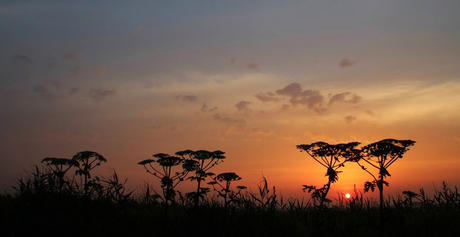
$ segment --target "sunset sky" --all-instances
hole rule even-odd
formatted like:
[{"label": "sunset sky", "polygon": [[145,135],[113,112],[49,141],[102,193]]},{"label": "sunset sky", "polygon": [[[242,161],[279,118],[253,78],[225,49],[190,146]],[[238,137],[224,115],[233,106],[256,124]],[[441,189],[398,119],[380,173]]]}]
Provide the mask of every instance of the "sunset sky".
[{"label": "sunset sky", "polygon": [[[92,150],[106,157],[108,162],[94,171],[103,175],[113,169],[134,188],[147,181],[159,190],[159,182],[136,163],[160,152],[172,154],[181,150],[223,150],[228,158],[212,172],[235,172],[243,178],[234,185],[245,185],[255,191],[262,175],[284,196],[308,197],[301,190],[304,184],[321,186],[326,183],[325,170],[305,153],[296,150],[296,145],[317,142],[339,143],[357,141],[364,145],[387,138],[416,140],[415,146],[390,168],[388,194],[399,194],[405,190],[417,191],[421,188],[440,188],[443,180],[454,186],[460,183],[460,0],[371,1],[367,0],[285,1],[216,1],[212,0],[174,1],[1,1],[0,7],[0,186],[2,190],[14,185],[17,178],[46,157],[71,157],[79,151]],[[372,179],[355,164],[347,164],[330,193],[352,191],[354,183],[362,190],[364,181]],[[187,189],[188,182],[178,185],[179,189]]]}]

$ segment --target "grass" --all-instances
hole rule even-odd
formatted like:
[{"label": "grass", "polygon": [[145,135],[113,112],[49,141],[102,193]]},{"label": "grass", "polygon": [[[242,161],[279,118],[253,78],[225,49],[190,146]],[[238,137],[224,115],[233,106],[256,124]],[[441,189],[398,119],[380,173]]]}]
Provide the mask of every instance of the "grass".
[{"label": "grass", "polygon": [[[115,171],[109,178],[94,179],[91,196],[84,195],[84,190],[74,178],[66,179],[64,185],[48,172],[35,167],[28,175],[19,179],[13,193],[4,193],[0,195],[0,226],[3,236],[54,235],[73,236],[209,236],[373,236],[380,235],[378,202],[372,199],[365,199],[357,188],[350,199],[341,198],[320,209],[308,199],[285,199],[277,194],[275,187],[271,188],[263,177],[256,194],[242,188],[229,193],[227,206],[223,202],[223,198],[211,192],[201,200],[199,207],[194,207],[194,201],[179,192],[166,212],[160,195],[148,184],[139,188],[134,192],[124,188],[124,181],[117,176]],[[385,224],[384,236],[456,236],[460,230],[460,193],[457,187],[451,188],[444,182],[442,188],[429,197],[422,188],[419,193],[407,193],[395,196],[387,196],[385,204]]]}]

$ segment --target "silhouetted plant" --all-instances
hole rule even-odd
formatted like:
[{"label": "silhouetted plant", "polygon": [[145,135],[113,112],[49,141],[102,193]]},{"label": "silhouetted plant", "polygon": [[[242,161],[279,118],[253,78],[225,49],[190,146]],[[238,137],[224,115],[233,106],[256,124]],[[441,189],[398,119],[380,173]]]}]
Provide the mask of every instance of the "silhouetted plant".
[{"label": "silhouetted plant", "polygon": [[270,194],[270,190],[268,187],[268,182],[267,180],[263,175],[261,180],[259,186],[258,184],[259,197],[251,193],[249,193],[252,199],[251,201],[259,210],[264,211],[270,210],[273,211],[278,209],[282,209],[284,208],[286,204],[284,204],[282,196],[278,201],[277,197],[276,190],[275,186],[273,186],[272,194]]},{"label": "silhouetted plant", "polygon": [[18,184],[17,186],[13,186],[13,189],[16,190],[18,196],[26,196],[38,194],[47,194],[50,192],[49,183],[47,180],[48,175],[45,174],[47,173],[42,171],[37,167],[39,166],[33,165],[34,168],[31,172],[27,171],[25,172],[29,175],[26,177],[22,177],[18,178]]},{"label": "silhouetted plant", "polygon": [[[361,168],[373,177],[373,181],[366,181],[364,185],[364,192],[368,192],[369,190],[374,191],[376,186],[379,190],[380,206],[381,234],[383,231],[383,220],[384,198],[383,193],[384,185],[389,186],[389,183],[384,179],[388,176],[391,176],[387,169],[397,160],[403,158],[403,156],[409,149],[409,147],[414,145],[416,141],[408,140],[385,139],[378,142],[372,143],[367,145],[362,148],[362,156],[356,158],[355,160]],[[364,165],[360,163],[361,161],[374,168],[379,172],[375,175],[367,169]]]},{"label": "silhouetted plant", "polygon": [[323,142],[316,142],[308,145],[304,144],[295,146],[299,149],[306,152],[317,162],[327,169],[325,177],[328,177],[328,182],[321,188],[316,188],[316,186],[310,185],[304,185],[303,192],[308,191],[308,193],[312,193],[312,197],[315,203],[319,201],[318,209],[321,210],[325,203],[330,203],[331,199],[326,199],[332,183],[335,183],[338,179],[338,174],[343,171],[338,171],[338,169],[344,166],[345,162],[356,159],[356,156],[359,156],[359,150],[354,148],[361,143],[355,142],[336,144],[330,144]]},{"label": "silhouetted plant", "polygon": [[63,158],[47,157],[42,160],[42,163],[46,163],[47,167],[52,171],[51,175],[52,175],[51,179],[55,177],[58,179],[58,189],[60,194],[65,183],[67,185],[70,191],[71,187],[71,184],[67,181],[65,179],[65,175],[68,170],[73,167],[79,167],[79,163],[76,160],[72,159]]},{"label": "silhouetted plant", "polygon": [[184,170],[192,172],[192,171],[196,174],[187,178],[192,181],[196,180],[197,184],[197,188],[195,192],[193,192],[186,194],[189,197],[193,197],[194,205],[196,207],[198,206],[200,198],[204,198],[207,192],[209,192],[209,188],[201,188],[201,182],[205,180],[209,176],[216,175],[213,173],[208,171],[213,167],[221,162],[227,157],[224,156],[225,152],[218,150],[211,152],[204,150],[193,151],[191,150],[185,150],[183,151],[176,152],[176,155],[180,156],[185,159],[183,166]]},{"label": "silhouetted plant", "polygon": [[[221,173],[214,177],[212,182],[208,183],[209,184],[213,185],[214,189],[214,190],[218,192],[218,196],[220,196],[224,198],[224,207],[227,208],[229,201],[227,201],[227,196],[231,193],[230,186],[232,181],[238,181],[242,179],[242,178],[235,173],[233,172],[227,172],[225,173]],[[220,190],[216,189],[215,185],[216,185],[220,186]],[[225,182],[224,186],[218,182]]]},{"label": "silhouetted plant", "polygon": [[404,191],[402,192],[405,197],[404,204],[410,208],[412,208],[413,204],[413,198],[417,198],[419,195],[420,197],[420,195],[414,192],[410,191]]},{"label": "silhouetted plant", "polygon": [[103,162],[107,162],[107,160],[101,155],[96,152],[90,151],[82,151],[74,155],[72,159],[80,163],[79,168],[76,172],[77,175],[83,176],[84,180],[82,182],[85,197],[88,197],[91,193],[96,192],[100,194],[102,193],[102,187],[100,184],[100,179],[96,176],[91,181],[91,176],[90,171],[97,167]]},{"label": "silhouetted plant", "polygon": [[108,178],[102,178],[102,183],[105,183],[104,190],[104,198],[114,202],[121,203],[128,201],[133,191],[126,190],[125,185],[127,181],[127,177],[122,184],[119,182],[118,176],[115,170],[112,170],[112,175]]},{"label": "silhouetted plant", "polygon": [[[175,194],[175,188],[187,175],[189,171],[185,170],[178,172],[173,173],[172,168],[181,164],[183,161],[182,157],[173,156],[163,153],[160,153],[153,155],[154,159],[150,159],[144,160],[137,164],[143,165],[147,172],[160,179],[161,181],[161,186],[165,205],[166,209],[170,202],[174,202]],[[161,169],[159,169],[153,166],[154,163],[158,163]]]}]

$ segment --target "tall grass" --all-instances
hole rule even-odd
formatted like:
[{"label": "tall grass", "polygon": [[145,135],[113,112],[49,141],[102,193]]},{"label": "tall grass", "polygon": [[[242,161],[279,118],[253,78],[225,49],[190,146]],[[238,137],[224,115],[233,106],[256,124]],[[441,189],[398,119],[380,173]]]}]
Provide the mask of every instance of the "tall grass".
[{"label": "tall grass", "polygon": [[[362,192],[356,188],[348,200],[340,195],[337,200],[320,210],[314,206],[311,199],[284,198],[276,192],[276,187],[270,187],[266,178],[262,177],[257,189],[253,191],[240,187],[229,193],[226,201],[217,195],[210,192],[195,210],[194,200],[179,192],[169,207],[168,215],[165,215],[162,198],[151,185],[146,184],[133,190],[125,189],[126,179],[120,178],[115,171],[107,178],[99,177],[100,188],[96,188],[91,196],[84,195],[85,191],[72,177],[64,179],[65,185],[60,185],[49,170],[35,166],[32,171],[19,179],[12,193],[4,193],[0,195],[0,227],[4,236],[48,235],[125,236],[363,236],[380,235],[378,200],[364,198]],[[450,187],[447,183],[443,183],[442,188],[429,195],[422,189],[417,193],[407,191],[400,195],[390,196],[385,201],[385,236],[456,236],[460,230],[460,193],[457,187]]]}]

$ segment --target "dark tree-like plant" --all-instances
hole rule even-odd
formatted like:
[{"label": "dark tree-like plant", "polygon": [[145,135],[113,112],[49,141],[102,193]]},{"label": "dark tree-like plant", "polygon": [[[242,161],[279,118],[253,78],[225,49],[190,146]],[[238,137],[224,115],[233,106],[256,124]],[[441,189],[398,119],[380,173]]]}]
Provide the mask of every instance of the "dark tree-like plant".
[{"label": "dark tree-like plant", "polygon": [[[409,149],[409,147],[414,145],[416,141],[408,140],[385,139],[378,142],[372,143],[367,145],[362,148],[362,157],[355,160],[362,169],[372,176],[373,180],[365,182],[364,187],[364,192],[374,191],[376,186],[379,190],[380,204],[380,209],[381,231],[383,231],[383,218],[384,198],[383,194],[384,186],[389,186],[389,183],[384,179],[388,176],[391,176],[387,169],[397,160],[403,158],[403,156]],[[378,173],[374,174],[367,169],[364,164],[365,164],[376,169]]]},{"label": "dark tree-like plant", "polygon": [[[214,189],[214,190],[218,192],[218,196],[222,196],[224,199],[224,207],[227,208],[229,202],[227,200],[228,194],[231,192],[230,187],[232,181],[238,181],[242,179],[242,178],[235,173],[233,172],[227,172],[225,173],[221,173],[214,177],[213,178],[214,181],[210,182],[209,184],[213,185]],[[216,189],[215,185],[216,185],[220,186],[220,190]],[[223,186],[220,182],[226,182]]]},{"label": "dark tree-like plant", "polygon": [[209,190],[209,188],[201,188],[201,182],[205,180],[209,176],[216,175],[213,173],[208,171],[213,167],[223,161],[226,157],[224,156],[225,152],[218,150],[212,152],[204,150],[193,151],[191,150],[184,150],[176,153],[176,155],[180,156],[185,159],[183,166],[184,169],[195,173],[195,175],[188,178],[192,181],[196,180],[197,184],[197,188],[195,192],[189,193],[189,195],[193,196],[195,209],[198,206],[200,197],[204,197]]},{"label": "dark tree-like plant", "polygon": [[103,156],[96,152],[90,151],[82,151],[74,155],[72,159],[76,161],[80,164],[78,169],[75,173],[84,177],[83,185],[85,198],[90,194],[90,187],[95,188],[102,188],[98,182],[100,180],[96,176],[94,180],[91,180],[91,176],[90,171],[97,167],[101,165],[102,162],[108,162]]},{"label": "dark tree-like plant", "polygon": [[336,144],[330,144],[323,142],[316,142],[308,145],[304,144],[295,146],[302,151],[304,151],[327,170],[325,176],[329,177],[328,178],[328,182],[321,188],[316,188],[316,186],[310,185],[304,185],[303,191],[312,192],[312,198],[316,201],[320,202],[319,206],[319,210],[321,210],[325,202],[331,202],[327,199],[327,195],[331,187],[331,184],[336,182],[338,179],[338,174],[342,171],[338,171],[339,168],[343,167],[345,162],[355,159],[359,154],[358,150],[354,148],[359,145],[359,142],[355,142]]},{"label": "dark tree-like plant", "polygon": [[[164,153],[160,153],[153,155],[154,159],[150,159],[144,160],[137,164],[143,165],[147,172],[160,179],[161,181],[161,186],[163,193],[165,207],[167,207],[169,202],[174,202],[175,194],[175,188],[187,175],[189,171],[185,170],[178,172],[173,173],[172,168],[181,164],[184,160],[183,158],[169,155]],[[161,169],[155,168],[152,163],[158,163]]]},{"label": "dark tree-like plant", "polygon": [[76,160],[72,159],[63,158],[47,157],[42,160],[42,163],[46,163],[47,166],[51,171],[54,177],[57,177],[58,183],[58,189],[60,194],[62,191],[63,185],[67,182],[64,180],[66,172],[71,168],[74,167],[79,167],[79,163]]}]

